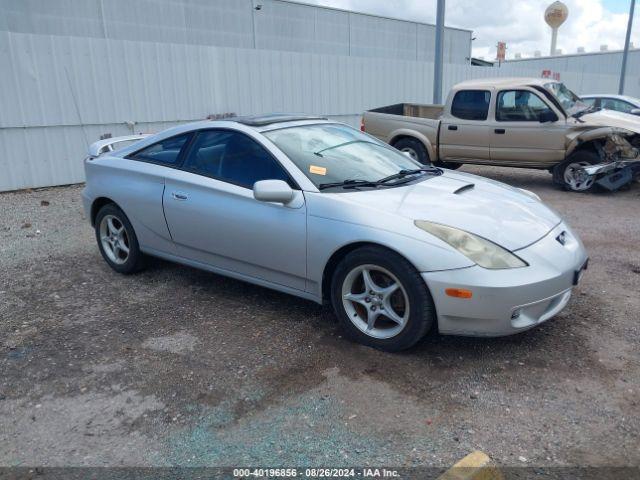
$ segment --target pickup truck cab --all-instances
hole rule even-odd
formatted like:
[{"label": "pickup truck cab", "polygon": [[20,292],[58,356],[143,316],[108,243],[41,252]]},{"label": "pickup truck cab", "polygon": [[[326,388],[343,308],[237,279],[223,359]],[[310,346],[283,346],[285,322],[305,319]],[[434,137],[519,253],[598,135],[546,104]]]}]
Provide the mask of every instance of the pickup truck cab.
[{"label": "pickup truck cab", "polygon": [[594,187],[595,179],[581,173],[580,168],[608,162],[638,158],[640,147],[640,118],[612,111],[599,111],[586,105],[562,83],[547,79],[525,78],[499,78],[468,81],[455,85],[449,94],[445,105],[398,104],[366,111],[363,116],[362,130],[407,153],[421,162],[454,168],[466,163],[544,169],[552,171],[555,181],[570,190],[583,191]]}]

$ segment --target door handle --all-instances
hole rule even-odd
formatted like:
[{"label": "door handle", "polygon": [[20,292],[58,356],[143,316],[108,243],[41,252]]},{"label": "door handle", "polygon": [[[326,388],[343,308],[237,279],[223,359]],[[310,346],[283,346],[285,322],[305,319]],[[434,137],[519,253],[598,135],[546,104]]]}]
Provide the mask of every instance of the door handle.
[{"label": "door handle", "polygon": [[501,128],[498,128],[494,129],[494,131],[496,134],[505,134],[505,129]]},{"label": "door handle", "polygon": [[452,130],[453,131],[458,130],[458,129],[457,125],[449,125],[448,128],[448,130]]},{"label": "door handle", "polygon": [[177,200],[183,201],[188,199],[188,195],[184,193],[180,192],[172,192],[172,194],[171,194],[174,199]]}]

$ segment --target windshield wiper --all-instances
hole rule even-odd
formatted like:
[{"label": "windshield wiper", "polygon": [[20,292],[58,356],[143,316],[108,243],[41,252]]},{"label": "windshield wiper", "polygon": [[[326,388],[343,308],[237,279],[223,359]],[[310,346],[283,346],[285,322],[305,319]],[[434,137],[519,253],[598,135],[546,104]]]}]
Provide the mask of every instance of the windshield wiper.
[{"label": "windshield wiper", "polygon": [[436,167],[425,167],[427,168],[411,169],[405,169],[401,170],[395,174],[385,177],[374,182],[379,185],[384,184],[390,181],[403,178],[411,175],[415,175],[421,173],[429,173],[437,176],[442,174],[444,172],[442,170]]},{"label": "windshield wiper", "polygon": [[324,183],[318,184],[318,189],[321,190],[334,187],[353,188],[361,186],[370,186],[374,187],[378,186],[378,183],[374,181],[370,181],[359,179],[347,179],[341,182]]},{"label": "windshield wiper", "polygon": [[585,109],[578,111],[571,116],[577,119],[581,118],[583,115],[597,111],[598,111],[602,108],[597,107],[593,105]]},{"label": "windshield wiper", "polygon": [[353,188],[364,186],[369,187],[376,187],[386,184],[390,181],[421,173],[429,173],[435,176],[441,175],[443,172],[440,168],[434,167],[425,167],[427,168],[411,169],[405,169],[401,170],[395,174],[391,175],[375,181],[371,181],[360,179],[348,179],[341,182],[323,183],[318,185],[319,190],[336,187]]},{"label": "windshield wiper", "polygon": [[335,145],[327,147],[317,151],[313,152],[316,155],[322,157],[322,153],[326,151],[344,146],[357,143],[366,143],[368,144],[379,145],[374,142],[369,141],[365,140],[352,140],[354,141],[350,141]]}]

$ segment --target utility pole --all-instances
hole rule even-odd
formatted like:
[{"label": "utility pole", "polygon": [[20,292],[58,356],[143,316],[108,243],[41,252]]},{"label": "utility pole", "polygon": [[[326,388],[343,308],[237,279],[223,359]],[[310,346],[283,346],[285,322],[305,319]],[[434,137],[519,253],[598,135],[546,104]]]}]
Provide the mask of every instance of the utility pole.
[{"label": "utility pole", "polygon": [[622,95],[624,91],[624,87],[626,72],[626,68],[629,50],[630,42],[630,38],[632,29],[633,19],[634,14],[635,0],[630,0],[630,10],[627,29],[621,69],[618,93],[620,95]]},{"label": "utility pole", "polygon": [[443,66],[443,50],[445,6],[445,0],[437,0],[436,31],[435,44],[434,67],[433,96],[433,104],[439,104],[442,102],[442,88]]}]

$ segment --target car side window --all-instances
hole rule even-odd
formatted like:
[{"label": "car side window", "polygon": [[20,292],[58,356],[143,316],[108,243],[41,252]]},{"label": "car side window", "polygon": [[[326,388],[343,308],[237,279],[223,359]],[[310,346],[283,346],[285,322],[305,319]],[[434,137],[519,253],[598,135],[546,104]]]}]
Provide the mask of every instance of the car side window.
[{"label": "car side window", "polygon": [[617,99],[609,98],[604,98],[601,100],[602,108],[626,113],[630,113],[634,107],[629,103],[625,101]]},{"label": "car side window", "polygon": [[539,96],[532,92],[525,90],[513,90],[509,91],[503,91],[498,94],[496,110],[496,121],[538,121],[541,115],[552,111],[544,101]]},{"label": "car side window", "polygon": [[172,166],[177,165],[180,154],[191,134],[189,133],[168,138],[153,144],[128,156],[127,158],[155,163],[163,165]]},{"label": "car side window", "polygon": [[456,93],[452,102],[451,109],[451,114],[457,118],[471,120],[486,120],[488,115],[489,106],[491,95],[490,91],[480,90],[461,90]]},{"label": "car side window", "polygon": [[581,100],[586,106],[591,107],[596,105],[596,98],[581,98]]},{"label": "car side window", "polygon": [[293,188],[297,188],[284,169],[265,148],[245,134],[228,130],[207,130],[199,133],[188,153],[182,168],[189,171],[214,178],[247,188],[253,188],[254,183],[261,180],[277,179],[285,181]]}]

